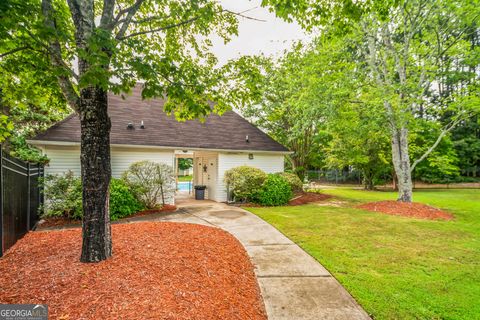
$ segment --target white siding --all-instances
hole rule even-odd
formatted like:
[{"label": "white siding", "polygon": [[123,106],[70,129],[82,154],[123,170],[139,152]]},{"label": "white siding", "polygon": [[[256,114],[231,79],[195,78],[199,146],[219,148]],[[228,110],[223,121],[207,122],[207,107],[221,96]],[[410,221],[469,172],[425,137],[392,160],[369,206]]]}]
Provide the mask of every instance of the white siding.
[{"label": "white siding", "polygon": [[147,160],[160,163],[164,163],[174,167],[174,152],[165,150],[140,149],[136,148],[119,148],[113,147],[111,153],[111,159],[112,177],[120,177],[124,171],[126,171],[132,163],[140,161]]},{"label": "white siding", "polygon": [[248,153],[218,153],[218,167],[217,184],[216,201],[227,201],[226,187],[223,181],[225,171],[226,171],[232,168],[244,165],[255,167],[262,170],[267,173],[284,172],[284,155],[268,154],[253,154],[254,158],[253,159],[249,159]]},{"label": "white siding", "polygon": [[69,170],[73,171],[75,175],[80,176],[81,172],[80,163],[80,147],[54,146],[46,146],[42,148],[43,152],[50,160],[49,164],[45,168],[45,174],[63,174]]},{"label": "white siding", "polygon": [[[112,176],[117,178],[121,176],[124,171],[133,163],[138,161],[147,160],[161,163],[165,163],[173,167],[174,163],[174,155],[173,151],[135,148],[124,148],[112,147],[111,154],[111,160]],[[61,174],[66,172],[69,170],[73,171],[75,175],[80,175],[80,151],[79,147],[53,146],[45,146],[43,150],[50,160],[50,161],[45,170],[46,174]]]},{"label": "white siding", "polygon": [[[225,152],[219,153],[205,152],[195,152],[194,160],[195,182],[197,184],[208,184],[204,180],[200,181],[203,169],[196,167],[198,166],[197,157],[214,158],[217,160],[217,166],[212,168],[215,172],[212,177],[216,176],[215,188],[212,188],[211,195],[215,201],[227,201],[226,188],[223,182],[225,171],[235,167],[246,165],[258,168],[268,173],[282,172],[284,169],[284,156],[276,154],[260,154],[255,153],[253,159],[249,159],[248,153],[229,153]],[[133,163],[138,161],[147,160],[164,163],[174,166],[175,155],[173,150],[166,150],[120,147],[113,146],[111,154],[112,177],[118,177]],[[49,157],[50,161],[49,165],[45,169],[46,174],[62,174],[71,169],[76,175],[80,175],[80,152],[79,147],[55,146],[43,146],[43,151]]]}]

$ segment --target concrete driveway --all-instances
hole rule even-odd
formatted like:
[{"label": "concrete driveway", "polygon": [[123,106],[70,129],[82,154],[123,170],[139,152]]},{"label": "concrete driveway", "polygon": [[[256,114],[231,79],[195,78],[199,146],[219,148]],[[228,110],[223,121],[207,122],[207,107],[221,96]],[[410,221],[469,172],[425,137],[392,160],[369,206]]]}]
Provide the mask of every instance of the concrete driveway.
[{"label": "concrete driveway", "polygon": [[268,223],[251,213],[242,209],[224,204],[211,201],[198,201],[187,199],[180,199],[177,204],[179,210],[167,216],[152,217],[152,215],[128,219],[130,222],[149,220],[171,221],[202,224],[221,228],[232,234],[242,243],[252,260],[269,319],[283,319],[287,320],[314,319],[371,319],[368,315],[351,296],[324,267],[289,239]]}]

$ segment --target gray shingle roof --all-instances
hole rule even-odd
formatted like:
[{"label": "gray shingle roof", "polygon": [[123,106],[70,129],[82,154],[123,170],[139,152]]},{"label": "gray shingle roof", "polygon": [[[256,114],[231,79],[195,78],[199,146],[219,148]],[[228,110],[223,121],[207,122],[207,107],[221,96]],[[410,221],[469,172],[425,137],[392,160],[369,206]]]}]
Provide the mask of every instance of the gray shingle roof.
[{"label": "gray shingle roof", "polygon": [[[225,112],[222,116],[211,114],[203,123],[197,120],[191,120],[179,123],[173,116],[168,116],[163,110],[164,99],[141,100],[141,89],[138,85],[125,100],[119,95],[109,94],[109,113],[112,125],[111,132],[111,144],[175,147],[180,149],[195,148],[233,150],[272,151],[289,151],[280,144],[236,113],[232,111]],[[30,140],[70,142],[80,142],[80,123],[77,115],[73,114]],[[127,129],[128,122],[134,123],[134,129]],[[140,129],[140,123],[143,119],[145,129]],[[247,135],[250,142],[245,141]]]}]

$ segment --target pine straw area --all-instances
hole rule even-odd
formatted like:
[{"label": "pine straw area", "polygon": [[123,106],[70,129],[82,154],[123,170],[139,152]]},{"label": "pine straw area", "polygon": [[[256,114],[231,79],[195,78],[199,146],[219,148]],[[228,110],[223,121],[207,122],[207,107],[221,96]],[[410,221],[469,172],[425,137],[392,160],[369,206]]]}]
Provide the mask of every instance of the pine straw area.
[{"label": "pine straw area", "polygon": [[414,202],[410,203],[402,202],[391,200],[386,200],[384,201],[372,202],[360,205],[357,207],[359,208],[371,211],[400,216],[418,218],[422,219],[437,220],[449,220],[453,219],[453,215],[439,209],[420,203]]},{"label": "pine straw area", "polygon": [[13,247],[0,260],[0,303],[48,303],[50,319],[266,319],[263,304],[250,260],[241,244],[232,236],[221,229],[191,224],[160,222],[149,222],[112,225],[114,256],[108,260],[95,264],[80,263],[81,229],[57,231],[30,232]]},{"label": "pine straw area", "polygon": [[290,200],[288,204],[293,206],[306,204],[311,203],[323,201],[333,197],[329,195],[313,192],[301,192],[303,193],[296,194],[294,198]]}]

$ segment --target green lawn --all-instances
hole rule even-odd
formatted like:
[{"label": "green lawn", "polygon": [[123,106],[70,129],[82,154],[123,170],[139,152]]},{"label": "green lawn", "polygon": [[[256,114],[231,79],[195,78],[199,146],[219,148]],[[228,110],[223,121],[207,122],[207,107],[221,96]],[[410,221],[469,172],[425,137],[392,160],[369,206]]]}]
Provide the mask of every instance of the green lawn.
[{"label": "green lawn", "polygon": [[388,192],[374,192],[346,189],[331,189],[323,192],[337,196],[333,201],[343,201],[340,207],[311,205],[292,207],[258,208],[246,208],[272,224],[303,248],[319,261],[337,278],[366,310],[376,319],[480,319],[480,190],[422,190],[414,193],[414,200],[451,211],[456,218],[451,221],[430,221],[379,214],[353,208],[361,202],[395,199],[396,194]]},{"label": "green lawn", "polygon": [[188,176],[178,176],[178,181],[190,181],[194,178],[190,175]]}]

